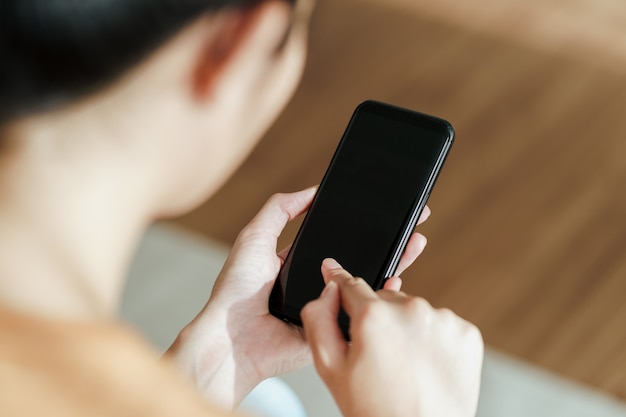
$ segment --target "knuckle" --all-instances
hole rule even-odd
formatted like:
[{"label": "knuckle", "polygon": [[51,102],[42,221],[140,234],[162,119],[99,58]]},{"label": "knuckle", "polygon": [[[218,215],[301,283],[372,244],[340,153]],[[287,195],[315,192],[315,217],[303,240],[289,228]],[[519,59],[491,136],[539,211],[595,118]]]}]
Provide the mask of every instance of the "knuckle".
[{"label": "knuckle", "polygon": [[309,322],[313,319],[316,314],[318,307],[319,302],[317,299],[306,304],[302,309],[300,314],[303,322]]},{"label": "knuckle", "polygon": [[471,344],[483,351],[484,346],[484,342],[482,334],[479,328],[472,323],[466,322],[464,331],[466,339],[468,339]]},{"label": "knuckle", "polygon": [[346,285],[350,284],[352,280],[347,278],[351,278],[344,270],[340,269],[335,269],[330,271],[330,276],[336,279],[345,281]]},{"label": "knuckle", "polygon": [[281,222],[286,222],[292,220],[295,215],[299,210],[297,201],[293,199],[293,194],[283,193],[275,193],[270,197],[266,206],[272,211],[274,212],[277,217],[281,219]]},{"label": "knuckle", "polygon": [[269,197],[268,202],[267,200],[268,205],[275,205],[279,204],[284,200],[285,194],[283,193],[274,193]]},{"label": "knuckle", "polygon": [[365,333],[374,332],[374,334],[379,334],[378,329],[379,331],[381,325],[384,326],[389,323],[390,319],[388,316],[388,311],[385,307],[385,303],[377,300],[368,300],[363,304],[360,316],[354,323],[359,327],[360,331]]},{"label": "knuckle", "polygon": [[450,321],[455,321],[462,320],[451,309],[447,308],[442,308],[438,310],[439,315],[445,320]]},{"label": "knuckle", "polygon": [[416,297],[412,297],[406,301],[407,305],[407,309],[410,319],[418,333],[428,332],[435,320],[435,311],[428,301],[422,298]]},{"label": "knuckle", "polygon": [[354,277],[350,276],[347,272],[342,271],[342,276],[346,277],[346,284],[350,286],[356,287],[364,285],[368,285],[366,281],[363,278],[359,277]]},{"label": "knuckle", "polygon": [[255,224],[253,219],[253,221],[249,223],[241,230],[236,239],[237,242],[244,241],[250,239],[250,237],[256,234]]},{"label": "knuckle", "polygon": [[258,224],[256,220],[253,220],[241,230],[236,239],[236,244],[248,244],[252,242],[265,239],[267,231],[262,229]]},{"label": "knuckle", "polygon": [[374,317],[378,317],[382,312],[382,306],[384,305],[377,300],[368,300],[364,301],[362,309],[362,315],[365,319],[369,319],[373,316]]},{"label": "knuckle", "polygon": [[456,334],[458,338],[463,341],[463,345],[475,352],[482,352],[484,349],[484,344],[482,334],[477,326],[459,316],[454,312],[446,307],[437,311],[442,324],[446,325],[448,329]]},{"label": "knuckle", "polygon": [[429,302],[423,298],[417,297],[411,297],[406,300],[407,307],[412,314],[419,316],[425,316],[425,317],[429,316],[433,313],[433,309]]},{"label": "knuckle", "polygon": [[265,207],[270,212],[284,211],[284,207],[287,203],[287,194],[283,193],[276,193],[271,195],[266,204]]}]

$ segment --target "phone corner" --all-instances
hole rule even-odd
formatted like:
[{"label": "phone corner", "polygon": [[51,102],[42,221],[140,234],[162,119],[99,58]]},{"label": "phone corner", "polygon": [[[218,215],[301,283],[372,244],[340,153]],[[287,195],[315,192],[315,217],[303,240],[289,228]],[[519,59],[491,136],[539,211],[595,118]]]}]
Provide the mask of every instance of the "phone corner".
[{"label": "phone corner", "polygon": [[455,140],[456,132],[454,128],[451,123],[446,120],[445,119],[445,124],[448,134],[449,142],[452,144],[454,141]]},{"label": "phone corner", "polygon": [[382,102],[371,99],[367,99],[359,103],[355,109],[355,113],[364,108],[367,107],[380,105],[381,103]]}]

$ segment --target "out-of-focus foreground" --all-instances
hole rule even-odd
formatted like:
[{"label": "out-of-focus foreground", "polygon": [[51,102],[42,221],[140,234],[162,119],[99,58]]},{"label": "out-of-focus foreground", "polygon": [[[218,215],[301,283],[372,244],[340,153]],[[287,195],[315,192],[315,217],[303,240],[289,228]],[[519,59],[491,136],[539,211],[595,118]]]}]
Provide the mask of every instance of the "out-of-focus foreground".
[{"label": "out-of-focus foreground", "polygon": [[[230,244],[271,193],[301,189],[320,180],[353,109],[361,101],[372,97],[450,119],[457,131],[457,142],[429,202],[434,214],[422,229],[431,243],[414,267],[405,274],[405,290],[428,298],[434,305],[448,307],[480,326],[488,345],[626,399],[626,177],[626,4],[618,0],[535,1],[509,0],[460,1],[390,0],[320,0],[313,23],[310,57],[301,88],[285,113],[235,177],[209,203],[177,222]],[[282,239],[284,245],[292,240],[298,225],[291,225]]]}]

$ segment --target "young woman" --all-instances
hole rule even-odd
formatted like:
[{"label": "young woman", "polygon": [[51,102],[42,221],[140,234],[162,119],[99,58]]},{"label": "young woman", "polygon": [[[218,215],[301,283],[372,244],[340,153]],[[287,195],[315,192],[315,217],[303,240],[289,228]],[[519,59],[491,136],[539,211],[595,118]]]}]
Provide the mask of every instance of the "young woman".
[{"label": "young woman", "polygon": [[[312,7],[308,0],[293,4],[279,0],[4,0],[0,10],[0,415],[218,416],[228,412],[262,379],[302,367],[312,359],[345,416],[472,416],[476,410],[483,345],[477,329],[446,310],[435,310],[425,301],[400,292],[400,278],[389,279],[386,289],[377,293],[329,259],[320,266],[328,285],[320,297],[303,310],[304,332],[268,315],[266,299],[285,253],[276,253],[276,239],[287,222],[307,210],[316,189],[274,196],[240,234],[204,310],[183,330],[163,361],[132,332],[116,322],[115,316],[126,269],[142,232],[154,219],[186,212],[214,193],[244,158],[284,106],[298,82],[304,61],[307,26]],[[334,319],[341,304],[352,317],[352,345],[344,343]],[[399,270],[411,264],[422,250],[426,239],[415,234],[408,247]]]}]

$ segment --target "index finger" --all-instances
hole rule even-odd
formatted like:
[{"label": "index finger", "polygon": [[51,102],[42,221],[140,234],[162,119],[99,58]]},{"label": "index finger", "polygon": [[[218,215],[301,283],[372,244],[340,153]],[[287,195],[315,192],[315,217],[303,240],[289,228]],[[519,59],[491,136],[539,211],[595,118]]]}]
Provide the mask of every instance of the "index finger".
[{"label": "index finger", "polygon": [[358,316],[365,306],[373,301],[378,300],[378,296],[365,280],[361,278],[355,278],[333,259],[328,258],[323,261],[322,266],[322,273],[326,280],[336,282],[340,290],[341,299],[342,305],[348,315],[352,317]]}]

